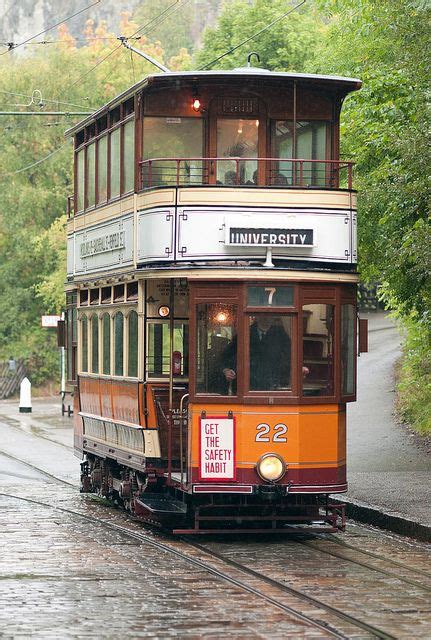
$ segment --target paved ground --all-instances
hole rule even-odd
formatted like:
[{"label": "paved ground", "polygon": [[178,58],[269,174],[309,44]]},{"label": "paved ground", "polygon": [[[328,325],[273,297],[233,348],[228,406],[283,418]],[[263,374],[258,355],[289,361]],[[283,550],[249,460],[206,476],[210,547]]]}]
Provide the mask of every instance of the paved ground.
[{"label": "paved ground", "polygon": [[404,426],[397,424],[394,417],[394,366],[400,355],[400,336],[393,322],[384,313],[375,313],[361,316],[369,318],[369,352],[360,356],[358,364],[358,402],[348,405],[348,475],[349,489],[347,497],[356,503],[369,506],[374,510],[391,517],[405,519],[431,528],[431,458],[430,445],[415,436]]}]

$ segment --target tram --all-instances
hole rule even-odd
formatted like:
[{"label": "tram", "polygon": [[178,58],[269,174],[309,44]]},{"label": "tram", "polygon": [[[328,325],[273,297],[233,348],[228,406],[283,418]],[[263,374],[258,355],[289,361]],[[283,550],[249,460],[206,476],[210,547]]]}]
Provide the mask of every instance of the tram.
[{"label": "tram", "polygon": [[355,401],[358,342],[356,299],[357,278],[356,195],[352,183],[352,163],[339,158],[339,118],[343,100],[362,83],[353,78],[276,72],[249,66],[228,71],[166,72],[149,75],[66,132],[74,138],[74,195],[69,198],[67,233],[66,321],[68,380],[74,387],[74,448],[81,462],[81,488],[115,500],[142,520],[163,526],[177,533],[270,532],[337,531],[345,527],[344,506],[330,497],[346,491],[346,403]]}]

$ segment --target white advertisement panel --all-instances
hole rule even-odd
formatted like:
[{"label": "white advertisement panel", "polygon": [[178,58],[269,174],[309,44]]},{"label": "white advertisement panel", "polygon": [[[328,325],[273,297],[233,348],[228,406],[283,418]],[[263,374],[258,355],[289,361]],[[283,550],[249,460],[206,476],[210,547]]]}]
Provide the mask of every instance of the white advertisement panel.
[{"label": "white advertisement panel", "polygon": [[126,266],[133,263],[133,214],[129,215],[107,223],[100,224],[75,234],[75,273],[85,273],[101,270],[112,267]]},{"label": "white advertisement panel", "polygon": [[236,473],[235,456],[235,423],[234,418],[214,417],[209,416],[205,418],[200,418],[200,432],[199,479],[203,480],[218,481],[235,480]]}]

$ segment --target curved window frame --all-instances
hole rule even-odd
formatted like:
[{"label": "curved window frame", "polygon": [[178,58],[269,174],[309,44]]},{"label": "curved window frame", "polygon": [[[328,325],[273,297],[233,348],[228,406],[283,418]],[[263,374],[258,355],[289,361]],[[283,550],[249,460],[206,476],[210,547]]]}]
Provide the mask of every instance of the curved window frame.
[{"label": "curved window frame", "polygon": [[[116,310],[113,315],[113,336],[114,340],[113,351],[113,376],[124,377],[125,342],[124,338],[125,328],[125,319],[123,310]],[[121,321],[117,327],[117,322],[121,317]]]},{"label": "curved window frame", "polygon": [[[111,361],[111,352],[112,354],[111,343],[112,330],[111,323],[111,314],[107,311],[100,314],[101,324],[101,375],[111,375],[111,368],[112,370]],[[109,330],[106,333],[106,328]],[[104,321],[107,320],[107,323]]]},{"label": "curved window frame", "polygon": [[[127,370],[127,377],[137,378],[139,374],[139,316],[135,308],[128,311],[126,318],[127,346],[127,356],[126,360]],[[133,317],[135,324],[133,335],[132,336],[131,321]],[[131,364],[133,362],[133,369],[131,372]]]},{"label": "curved window frame", "polygon": [[90,372],[94,374],[98,374],[100,369],[99,364],[99,336],[100,332],[99,329],[99,316],[97,313],[93,313],[89,319],[89,324],[90,332],[89,330],[90,352]]}]

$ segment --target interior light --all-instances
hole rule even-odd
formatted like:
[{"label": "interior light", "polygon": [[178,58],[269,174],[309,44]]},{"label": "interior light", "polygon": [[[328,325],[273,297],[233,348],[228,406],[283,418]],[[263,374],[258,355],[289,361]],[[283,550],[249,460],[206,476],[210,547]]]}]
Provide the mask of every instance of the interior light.
[{"label": "interior light", "polygon": [[197,112],[199,112],[201,108],[201,102],[199,98],[198,97],[194,97],[193,99],[192,106],[193,110]]},{"label": "interior light", "polygon": [[158,309],[158,313],[160,317],[164,318],[169,316],[170,310],[169,306],[165,305],[161,305]]},{"label": "interior light", "polygon": [[219,324],[223,324],[225,323],[227,319],[227,315],[226,312],[220,311],[217,315],[215,319]]}]

